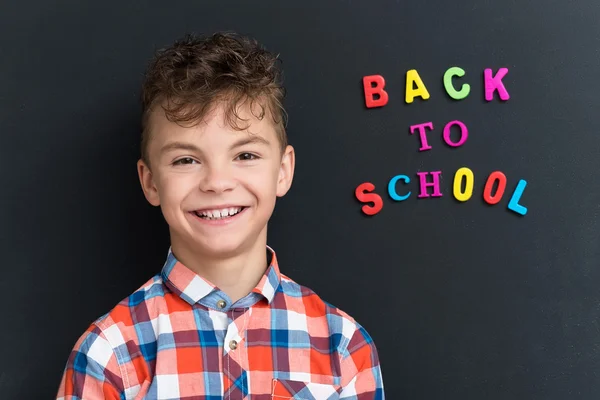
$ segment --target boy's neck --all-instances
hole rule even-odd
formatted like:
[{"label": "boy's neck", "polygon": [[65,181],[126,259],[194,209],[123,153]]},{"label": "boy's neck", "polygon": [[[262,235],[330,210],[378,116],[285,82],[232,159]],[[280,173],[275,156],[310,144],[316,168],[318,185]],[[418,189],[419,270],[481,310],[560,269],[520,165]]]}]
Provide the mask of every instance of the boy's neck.
[{"label": "boy's neck", "polygon": [[249,251],[241,253],[235,256],[222,259],[214,259],[200,253],[195,253],[189,250],[189,246],[183,245],[176,241],[173,241],[171,246],[174,256],[185,266],[216,286],[222,291],[228,295],[233,303],[249,294],[261,280],[267,267],[267,254],[266,241],[259,240]]}]

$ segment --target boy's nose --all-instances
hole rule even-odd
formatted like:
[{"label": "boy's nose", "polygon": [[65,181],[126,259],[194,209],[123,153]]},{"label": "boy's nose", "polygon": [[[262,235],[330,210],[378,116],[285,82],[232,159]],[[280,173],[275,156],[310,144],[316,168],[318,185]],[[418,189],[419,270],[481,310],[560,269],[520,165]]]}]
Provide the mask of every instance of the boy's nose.
[{"label": "boy's nose", "polygon": [[200,187],[202,191],[220,193],[225,191],[232,190],[235,186],[235,181],[230,171],[226,168],[217,168],[213,167],[206,169],[206,173],[201,182]]}]

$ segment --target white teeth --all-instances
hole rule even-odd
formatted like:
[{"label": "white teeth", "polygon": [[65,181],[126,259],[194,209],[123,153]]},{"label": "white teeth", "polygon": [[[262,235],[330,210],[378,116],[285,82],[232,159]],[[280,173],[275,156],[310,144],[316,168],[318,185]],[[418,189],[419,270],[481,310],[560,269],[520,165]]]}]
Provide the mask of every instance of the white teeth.
[{"label": "white teeth", "polygon": [[241,207],[230,207],[232,208],[228,208],[220,210],[209,210],[203,211],[199,213],[198,214],[208,219],[217,219],[235,215],[235,214],[239,213],[242,209]]}]

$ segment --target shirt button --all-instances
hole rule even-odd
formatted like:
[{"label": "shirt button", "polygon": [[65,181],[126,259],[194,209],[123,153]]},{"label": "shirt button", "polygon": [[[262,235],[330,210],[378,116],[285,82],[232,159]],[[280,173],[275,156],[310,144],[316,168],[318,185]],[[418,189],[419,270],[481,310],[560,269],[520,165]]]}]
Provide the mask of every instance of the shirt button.
[{"label": "shirt button", "polygon": [[229,346],[231,350],[233,350],[237,349],[238,344],[235,340],[231,340],[229,343]]},{"label": "shirt button", "polygon": [[218,308],[222,309],[225,308],[226,304],[227,303],[223,300],[219,300],[217,303]]}]

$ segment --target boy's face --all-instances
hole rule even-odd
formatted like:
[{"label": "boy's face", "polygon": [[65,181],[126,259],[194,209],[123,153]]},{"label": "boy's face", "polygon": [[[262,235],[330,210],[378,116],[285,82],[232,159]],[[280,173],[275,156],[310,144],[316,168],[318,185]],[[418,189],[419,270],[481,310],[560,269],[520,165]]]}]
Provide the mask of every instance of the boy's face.
[{"label": "boy's face", "polygon": [[266,226],[275,206],[276,198],[285,195],[291,185],[294,169],[295,157],[293,148],[289,145],[282,154],[274,124],[268,114],[260,121],[246,108],[239,111],[240,117],[251,123],[247,130],[237,132],[224,121],[222,108],[218,107],[199,124],[194,126],[184,127],[167,120],[162,109],[158,107],[150,117],[151,135],[148,148],[151,169],[142,161],[138,161],[138,173],[146,198],[152,205],[161,207],[164,216],[170,227],[171,243],[174,248],[183,247],[189,252],[215,258],[225,258],[240,254],[266,242]]}]

